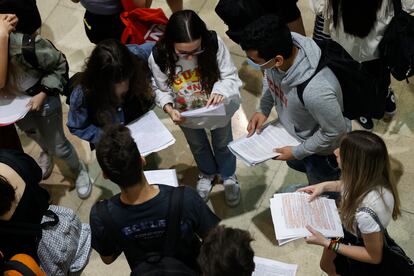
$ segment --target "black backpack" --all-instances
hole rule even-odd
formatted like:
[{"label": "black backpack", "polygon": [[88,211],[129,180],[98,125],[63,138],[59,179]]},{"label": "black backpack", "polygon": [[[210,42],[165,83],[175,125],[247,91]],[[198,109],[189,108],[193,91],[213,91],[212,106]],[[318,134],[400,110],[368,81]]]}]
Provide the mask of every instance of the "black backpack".
[{"label": "black backpack", "polygon": [[343,115],[349,119],[355,119],[362,116],[368,118],[375,118],[379,119],[383,117],[385,109],[385,93],[377,88],[375,77],[366,71],[362,69],[361,64],[356,61],[347,53],[345,49],[337,43],[331,40],[324,40],[322,41],[316,41],[322,51],[320,60],[313,76],[301,84],[297,86],[297,93],[300,100],[304,106],[303,93],[308,84],[316,74],[326,66],[330,68],[337,78],[340,84],[342,92],[344,109]]},{"label": "black backpack", "polygon": [[407,13],[402,8],[401,0],[394,0],[392,1],[394,8],[394,16],[387,27],[383,37],[378,47],[381,55],[390,70],[393,77],[399,81],[404,80],[405,79],[408,83],[408,77],[414,75],[414,17]]},{"label": "black backpack", "polygon": [[[183,204],[184,185],[172,190],[169,201],[169,206],[166,232],[164,235],[164,247],[162,252],[148,252],[141,260],[141,262],[133,268],[131,275],[135,276],[195,276],[200,274],[197,273],[175,257],[176,247],[177,247],[180,235]],[[108,209],[108,205],[104,202],[99,202],[97,205],[97,210],[99,215],[112,235],[122,244],[125,249],[133,245],[124,240],[123,238],[115,228],[112,218]]]},{"label": "black backpack", "polygon": [[[30,64],[34,68],[40,71],[45,71],[40,66],[36,55],[36,51],[35,38],[28,34],[24,34],[22,40],[22,53],[24,60]],[[55,49],[62,53],[65,60],[66,66],[66,70],[63,76],[65,82],[63,90],[58,93],[66,97],[66,103],[69,104],[69,100],[71,91],[65,89],[69,81],[69,65],[67,61],[66,56],[60,51],[56,48],[52,42],[48,40]],[[26,92],[30,95],[35,95],[41,91],[41,78],[33,87],[29,88]]]}]

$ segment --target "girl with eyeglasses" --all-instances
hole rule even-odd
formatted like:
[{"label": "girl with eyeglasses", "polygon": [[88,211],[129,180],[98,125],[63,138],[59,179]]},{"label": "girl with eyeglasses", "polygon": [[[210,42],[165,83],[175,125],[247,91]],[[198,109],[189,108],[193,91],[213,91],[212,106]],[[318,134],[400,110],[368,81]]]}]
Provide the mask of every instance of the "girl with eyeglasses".
[{"label": "girl with eyeglasses", "polygon": [[[214,31],[209,31],[206,25],[194,11],[184,10],[175,13],[171,16],[165,30],[164,37],[155,45],[148,62],[153,74],[153,83],[157,105],[162,108],[183,131],[192,152],[200,173],[197,185],[197,191],[206,202],[212,187],[212,182],[218,173],[224,183],[226,203],[230,206],[236,206],[240,200],[240,188],[235,174],[236,166],[236,158],[229,150],[227,146],[232,140],[231,118],[240,105],[240,96],[239,91],[241,83],[229,52],[224,43]],[[186,118],[181,115],[181,112],[224,103],[226,114],[222,116],[207,116],[196,118]],[[206,130],[211,132],[211,146],[208,139]]]}]

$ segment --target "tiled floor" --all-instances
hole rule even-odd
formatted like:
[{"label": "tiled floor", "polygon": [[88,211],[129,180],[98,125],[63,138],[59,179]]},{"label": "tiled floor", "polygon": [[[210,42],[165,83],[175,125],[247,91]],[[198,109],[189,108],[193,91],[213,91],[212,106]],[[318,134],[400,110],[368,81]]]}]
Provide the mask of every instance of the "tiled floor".
[{"label": "tiled floor", "polygon": [[[222,219],[223,224],[250,230],[255,239],[253,245],[257,255],[299,265],[298,275],[322,275],[318,265],[322,248],[306,245],[302,239],[280,247],[276,247],[274,232],[269,209],[269,199],[281,186],[305,181],[305,176],[288,169],[284,162],[269,161],[256,167],[249,168],[239,162],[236,167],[242,187],[242,202],[237,208],[228,208],[224,203],[223,189],[220,185],[214,188],[209,205]],[[414,243],[408,241],[414,240],[414,205],[413,196],[414,162],[414,84],[393,82],[398,101],[398,113],[390,123],[376,122],[375,131],[385,139],[393,159],[393,167],[399,179],[399,189],[402,203],[403,215],[398,221],[392,222],[389,228],[391,234],[406,250],[409,256],[414,257]],[[69,61],[72,74],[81,69],[85,59],[93,48],[85,36],[82,21],[84,10],[80,4],[75,4],[68,0],[38,0],[43,22],[41,34],[54,42],[56,46],[65,53]],[[245,131],[247,120],[252,114],[260,94],[260,75],[243,64],[245,58],[241,49],[226,37],[223,23],[213,11],[218,0],[184,0],[184,7],[197,11],[211,29],[215,29],[228,45],[246,87],[241,92],[244,101],[241,108],[233,118],[234,136],[239,138]],[[77,196],[71,185],[70,179],[65,178],[61,173],[65,168],[56,167],[54,173],[44,184],[52,193],[54,202],[77,210],[84,222],[88,222],[90,207],[100,198],[108,197],[119,191],[115,185],[103,179],[94,155],[89,149],[88,145],[68,133],[69,138],[75,146],[82,159],[88,164],[91,175],[95,182],[92,195],[88,200],[82,201]],[[196,180],[197,170],[182,133],[160,110],[155,110],[178,141],[173,146],[154,155],[150,163],[159,168],[176,168],[181,182],[192,186]],[[128,275],[130,269],[122,256],[113,264],[108,266],[104,265],[94,251],[83,275]],[[300,0],[299,4],[302,10],[307,33],[311,34],[313,23],[313,16],[308,7],[307,0]],[[26,138],[22,138],[26,152],[37,158],[39,148]],[[162,7],[169,16],[170,12],[164,0],[154,0],[153,7]]]}]

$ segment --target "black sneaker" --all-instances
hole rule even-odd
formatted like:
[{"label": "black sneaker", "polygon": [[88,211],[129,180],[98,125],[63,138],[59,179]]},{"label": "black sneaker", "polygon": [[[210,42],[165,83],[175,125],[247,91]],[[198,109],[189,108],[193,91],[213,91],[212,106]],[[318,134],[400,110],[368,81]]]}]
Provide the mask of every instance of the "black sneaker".
[{"label": "black sneaker", "polygon": [[388,93],[386,99],[385,114],[388,116],[393,116],[396,112],[396,107],[395,96],[393,91],[391,87],[388,88]]},{"label": "black sneaker", "polygon": [[364,129],[368,131],[372,131],[374,126],[372,119],[370,118],[362,117],[362,116],[358,118],[357,121]]}]

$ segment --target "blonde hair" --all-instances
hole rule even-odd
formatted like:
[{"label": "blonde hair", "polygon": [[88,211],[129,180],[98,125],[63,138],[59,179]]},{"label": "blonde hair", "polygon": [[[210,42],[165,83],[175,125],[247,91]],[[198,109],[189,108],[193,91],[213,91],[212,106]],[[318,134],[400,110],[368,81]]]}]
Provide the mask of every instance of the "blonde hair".
[{"label": "blonde hair", "polygon": [[390,162],[387,149],[383,140],[377,135],[367,131],[352,131],[343,137],[340,145],[341,177],[343,184],[343,194],[340,208],[342,221],[346,229],[352,230],[355,218],[355,214],[357,209],[361,204],[366,195],[370,192],[380,187],[390,190],[394,198],[394,205],[391,217],[395,220],[401,213],[399,197],[395,182],[390,167]]}]

